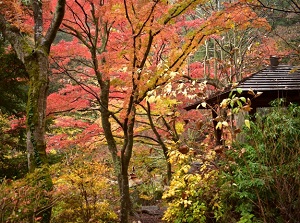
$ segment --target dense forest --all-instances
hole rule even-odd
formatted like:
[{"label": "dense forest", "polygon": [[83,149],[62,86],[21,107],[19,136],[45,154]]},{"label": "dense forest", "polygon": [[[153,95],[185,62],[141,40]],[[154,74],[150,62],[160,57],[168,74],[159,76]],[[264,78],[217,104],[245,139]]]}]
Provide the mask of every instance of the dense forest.
[{"label": "dense forest", "polygon": [[[251,98],[239,97],[235,86],[242,80],[268,66],[270,57],[279,58],[280,63],[292,67],[291,73],[300,74],[300,0],[55,0],[0,0],[0,223],[91,223],[135,222],[202,223],[218,222],[225,223],[245,223],[256,222],[271,223],[300,222],[300,107],[296,104],[286,104],[283,97],[271,102],[270,107],[255,114],[251,113]],[[209,107],[205,100],[226,89],[233,90],[227,99],[214,107]],[[188,111],[185,107],[196,102],[206,109],[193,109]],[[253,92],[254,97],[265,97],[263,92]],[[216,134],[221,134],[221,144],[217,139]]]}]

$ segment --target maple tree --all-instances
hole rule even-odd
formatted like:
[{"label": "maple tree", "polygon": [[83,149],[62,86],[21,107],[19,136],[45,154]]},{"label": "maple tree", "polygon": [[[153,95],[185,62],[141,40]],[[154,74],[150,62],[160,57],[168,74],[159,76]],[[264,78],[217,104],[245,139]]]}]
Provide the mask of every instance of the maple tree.
[{"label": "maple tree", "polygon": [[[187,56],[194,50],[209,36],[235,27],[246,28],[249,23],[243,24],[257,15],[250,10],[234,4],[227,7],[223,12],[212,13],[211,18],[187,20],[183,13],[189,12],[191,16],[194,11],[188,10],[201,5],[205,5],[206,1],[177,1],[170,4],[163,1],[154,2],[150,1],[137,2],[133,1],[117,1],[108,3],[100,1],[83,1],[67,2],[67,11],[61,31],[76,38],[69,42],[63,41],[56,47],[58,56],[53,55],[57,68],[63,71],[75,83],[95,97],[95,101],[101,114],[101,123],[97,124],[102,130],[114,163],[120,189],[121,199],[121,216],[122,222],[127,222],[130,203],[128,176],[128,170],[134,144],[137,113],[137,105],[141,104],[149,95],[154,90],[164,85],[175,77],[180,69],[185,63]],[[251,25],[258,26],[265,22],[257,19]],[[167,157],[166,146],[161,143]],[[76,44],[75,48],[70,48],[71,44]],[[242,8],[245,13],[239,13]]]},{"label": "maple tree", "polygon": [[[62,12],[58,21],[52,12],[56,3],[62,4],[64,1],[34,1],[36,9],[42,5],[44,20],[34,19],[34,15],[41,15],[39,10],[32,10],[30,1],[11,1],[5,0],[0,3],[1,33],[10,42],[29,73],[30,89],[27,113],[27,127],[29,135],[29,148],[39,142],[41,147],[29,151],[41,156],[31,160],[31,169],[38,169],[30,178],[30,183],[41,180],[37,185],[20,188],[19,193],[23,196],[16,199],[12,193],[2,196],[9,201],[18,201],[20,205],[31,203],[29,207],[21,207],[22,217],[33,210],[41,211],[40,207],[48,209],[45,213],[49,219],[52,204],[55,209],[54,220],[61,218],[65,221],[69,221],[70,212],[72,219],[115,221],[117,217],[112,209],[116,202],[108,203],[106,193],[94,193],[98,190],[104,190],[115,183],[111,178],[118,181],[121,206],[120,214],[121,222],[128,222],[128,215],[133,205],[129,195],[136,196],[136,190],[142,189],[141,198],[157,200],[157,193],[145,182],[153,180],[153,185],[164,180],[157,176],[158,170],[151,172],[153,168],[162,169],[162,161],[167,164],[168,179],[171,180],[171,167],[175,174],[170,189],[166,194],[170,199],[174,198],[190,212],[208,210],[203,216],[195,215],[195,219],[199,217],[210,218],[212,211],[221,216],[222,208],[215,206],[220,204],[219,190],[211,179],[218,181],[219,171],[211,171],[205,176],[196,175],[186,180],[184,172],[189,172],[188,165],[201,154],[200,160],[205,161],[203,168],[210,167],[210,163],[220,159],[213,152],[215,148],[211,137],[214,127],[205,123],[210,120],[210,113],[195,111],[189,113],[182,111],[185,103],[203,98],[235,81],[238,81],[251,70],[265,63],[264,57],[279,52],[277,38],[266,36],[270,28],[266,19],[259,18],[258,11],[265,1],[213,1],[200,0],[178,1],[116,0],[112,1],[92,0],[81,0],[67,1],[65,17],[55,45],[51,47],[51,67],[52,75],[49,75],[49,49],[54,37],[39,29],[38,26],[51,27],[52,16],[57,22],[53,32],[57,31]],[[77,161],[66,159],[66,165],[56,164],[53,172],[55,188],[54,194],[43,191],[28,196],[38,199],[38,203],[30,202],[23,191],[52,187],[47,169],[38,168],[47,162],[46,152],[55,155],[57,150],[60,155],[68,151],[66,157],[77,157]],[[98,163],[104,161],[110,167],[104,147],[108,147],[113,161],[115,177],[110,174],[103,178],[102,173],[109,170]],[[171,222],[186,210],[182,209],[174,201],[165,218]],[[0,137],[4,139],[10,134],[7,116],[1,114],[0,126],[4,133]],[[29,54],[28,58],[18,46],[24,40],[32,43],[24,48]],[[44,138],[45,116],[48,120],[47,151]],[[45,99],[48,86],[48,76],[52,81],[45,113]],[[33,134],[36,117],[40,117],[39,134]],[[4,182],[2,192],[10,191],[9,180]],[[84,157],[102,157],[94,162],[86,161]],[[194,193],[189,201],[185,186],[187,182],[190,186],[188,193]],[[73,189],[76,200],[64,195]],[[154,154],[161,159],[155,163],[149,163]],[[296,45],[295,33],[289,33],[291,42]],[[48,222],[37,213],[34,220]],[[38,76],[45,81],[40,85],[34,82]],[[18,219],[16,215],[7,213],[4,217]],[[284,55],[298,51],[296,47],[293,51],[285,49]],[[225,129],[227,122],[223,121],[217,126]],[[11,123],[12,129],[17,127],[18,119]],[[20,206],[16,205],[8,206],[8,212]],[[204,199],[204,206],[197,203],[199,198]],[[31,135],[41,137],[37,142]],[[109,213],[110,220],[105,219],[105,213]],[[199,179],[204,181],[204,185],[199,185]],[[78,156],[78,147],[83,155]],[[36,72],[38,68],[46,72]],[[47,185],[40,185],[46,180]],[[198,192],[193,192],[194,185]],[[53,194],[54,200],[48,199]],[[93,215],[89,210],[96,210]],[[175,188],[180,189],[173,194]]]},{"label": "maple tree", "polygon": [[[44,168],[44,189],[51,190],[52,186],[52,182],[46,166],[47,162],[45,136],[45,121],[46,101],[48,85],[48,77],[50,72],[48,59],[51,45],[53,42],[64,15],[65,0],[58,0],[55,12],[51,20],[50,13],[51,5],[48,3],[44,5],[42,1],[36,0],[29,2],[15,0],[11,1],[1,1],[0,18],[0,30],[4,38],[8,40],[15,51],[19,59],[22,61],[29,76],[29,88],[26,115],[27,119],[26,123],[27,127],[27,143],[28,163],[29,171],[33,172],[37,167]],[[51,214],[51,207],[38,211],[37,213],[42,222],[49,222]],[[44,14],[45,10],[45,6],[48,6],[48,15]],[[34,28],[32,31],[32,25]]]},{"label": "maple tree", "polygon": [[[76,37],[87,47],[90,52],[87,59],[91,59],[91,64],[100,88],[100,97],[96,98],[100,106],[102,126],[107,142],[108,146],[115,164],[115,169],[120,187],[121,199],[121,216],[122,222],[127,222],[130,205],[128,177],[128,168],[132,152],[133,146],[134,127],[136,114],[136,105],[140,103],[145,97],[148,91],[154,89],[158,86],[164,84],[170,77],[170,71],[177,69],[188,53],[193,47],[191,42],[202,42],[203,36],[197,41],[192,38],[190,45],[186,46],[186,51],[180,52],[177,47],[179,60],[171,61],[172,70],[162,63],[161,59],[164,48],[168,42],[167,38],[160,40],[157,36],[163,32],[166,25],[170,23],[172,19],[189,7],[195,5],[197,1],[189,1],[182,4],[177,3],[172,6],[161,2],[149,2],[145,1],[143,5],[139,4],[134,5],[133,2],[125,2],[121,5],[100,4],[96,4],[92,2],[78,1],[69,5],[69,11],[72,15],[66,19],[64,23],[64,31]],[[112,130],[111,118],[113,118],[122,130],[123,143],[119,151],[117,143]],[[123,104],[114,100],[112,91],[119,92],[123,92]],[[157,8],[166,9],[171,7],[170,12],[175,14],[166,16]],[[77,15],[79,14],[77,10],[84,14],[85,20],[81,20]],[[111,104],[119,106],[120,111],[114,110]],[[154,48],[154,37],[158,42],[157,48]],[[117,7],[114,11],[119,13],[111,13],[111,7]],[[68,18],[75,18],[76,21],[70,22]],[[115,67],[110,74],[110,67]],[[151,53],[156,55],[150,58]],[[85,13],[91,11],[91,15]],[[113,85],[114,79],[117,85]],[[86,10],[88,6],[91,10]],[[130,8],[127,4],[131,4]],[[111,36],[115,37],[107,39]]]}]

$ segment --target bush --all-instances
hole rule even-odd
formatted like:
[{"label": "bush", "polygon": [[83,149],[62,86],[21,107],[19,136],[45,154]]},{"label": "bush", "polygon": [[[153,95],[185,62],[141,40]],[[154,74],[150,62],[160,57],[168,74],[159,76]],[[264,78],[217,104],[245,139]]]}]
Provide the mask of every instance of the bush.
[{"label": "bush", "polygon": [[214,163],[216,156],[215,151],[206,151],[204,155],[195,157],[189,153],[187,154],[182,154],[178,151],[174,151],[169,154],[172,162],[176,161],[179,167],[172,179],[169,190],[164,193],[163,198],[168,201],[168,208],[164,215],[164,220],[171,223],[195,223],[193,222],[204,223],[213,222],[214,219],[218,219],[222,216],[221,209],[221,203],[219,195],[219,189],[217,184],[219,176],[219,172]]},{"label": "bush", "polygon": [[[116,199],[116,191],[111,183],[109,179],[110,169],[96,161],[86,159],[78,153],[66,159],[60,163],[57,163],[51,166],[50,171],[53,181],[53,186],[46,182],[47,178],[44,173],[50,173],[42,168],[38,168],[34,173],[27,174],[24,178],[16,180],[4,179],[0,185],[0,223],[18,223],[39,222],[41,211],[52,207],[52,215],[51,222],[56,223],[75,223],[73,222],[84,223],[90,222],[104,223],[108,222],[112,223],[117,221],[117,216],[114,205],[118,203]],[[47,188],[48,184],[52,188]]]},{"label": "bush", "polygon": [[[226,205],[226,214],[228,218],[239,220],[241,222],[297,222],[300,217],[300,199],[299,195],[300,185],[300,107],[293,105],[287,108],[278,107],[274,107],[270,113],[265,116],[257,114],[255,123],[251,123],[251,128],[243,130],[246,137],[246,143],[236,143],[232,149],[228,151],[227,158],[224,163],[222,195]],[[248,221],[244,220],[248,218]]]},{"label": "bush", "polygon": [[[300,170],[300,107],[292,105],[287,108],[276,106],[266,115],[257,115],[256,120],[246,127],[242,132],[246,139],[242,142],[236,142],[228,146],[227,151],[216,157],[214,151],[208,147],[195,157],[188,154],[184,155],[175,150],[170,153],[170,159],[180,167],[174,175],[169,189],[163,196],[169,203],[168,209],[165,213],[164,218],[167,222],[177,223],[190,222],[226,222],[235,223],[266,222],[270,223],[299,222],[300,216]],[[195,162],[199,163],[197,169],[192,168]]]},{"label": "bush", "polygon": [[47,184],[43,181],[44,177],[42,171],[38,170],[36,172],[29,174],[24,178],[19,180],[3,179],[3,180],[0,186],[0,223],[20,223],[37,222],[41,218],[37,217],[42,210],[46,209],[51,206],[51,192],[47,191],[43,186]]},{"label": "bush", "polygon": [[20,178],[25,176],[27,172],[27,157],[25,152],[24,146],[20,146],[24,143],[23,133],[21,132],[26,130],[21,128],[12,130],[11,125],[11,121],[8,116],[9,115],[3,114],[0,109],[0,181],[5,178],[15,179],[16,178]]},{"label": "bush", "polygon": [[53,196],[55,200],[52,215],[52,223],[71,223],[76,222],[80,223],[95,222],[99,223],[112,222],[112,223],[117,221],[117,216],[112,206],[117,203],[115,192],[107,176],[108,176],[110,170],[108,168],[96,161],[87,160],[77,154],[71,158],[67,159],[64,166],[62,163],[53,166],[55,174],[54,181],[54,186]]}]

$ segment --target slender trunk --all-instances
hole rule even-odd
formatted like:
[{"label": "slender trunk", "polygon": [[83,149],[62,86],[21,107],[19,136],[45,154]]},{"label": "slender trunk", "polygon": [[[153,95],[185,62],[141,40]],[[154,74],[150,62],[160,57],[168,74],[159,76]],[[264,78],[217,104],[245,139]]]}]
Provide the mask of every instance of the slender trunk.
[{"label": "slender trunk", "polygon": [[[120,219],[121,223],[128,223],[129,219],[129,215],[131,208],[128,173],[129,163],[131,156],[133,144],[132,145],[133,139],[133,133],[129,133],[133,131],[129,131],[126,135],[127,129],[133,128],[134,120],[133,118],[132,122],[128,127],[124,129],[125,136],[123,149],[120,157],[118,154],[118,149],[113,134],[111,127],[111,123],[109,119],[111,115],[109,111],[108,105],[109,99],[109,92],[110,84],[109,80],[105,81],[98,79],[101,86],[101,93],[100,97],[101,103],[101,114],[102,128],[103,128],[108,147],[113,159],[115,175],[117,176],[120,195],[121,196],[120,207]],[[100,75],[97,76],[100,77]]]},{"label": "slender trunk", "polygon": [[119,185],[121,193],[121,204],[120,217],[121,223],[128,223],[129,221],[129,213],[130,213],[132,208],[131,205],[130,195],[129,188],[128,169],[128,164],[122,160],[122,172],[121,170],[120,180],[121,184]]},{"label": "slender trunk", "polygon": [[217,55],[217,47],[216,40],[213,41],[214,46],[213,44],[214,54],[214,78],[217,79],[218,78],[217,73],[217,64],[218,66],[217,62],[217,58],[218,60]]},{"label": "slender trunk", "polygon": [[129,215],[132,211],[132,206],[130,196],[129,188],[128,169],[132,154],[134,137],[134,126],[135,122],[136,110],[134,102],[135,101],[134,97],[132,97],[129,102],[127,112],[127,118],[125,118],[123,127],[124,135],[124,141],[123,146],[121,152],[121,192],[122,190],[121,197],[121,223],[129,223],[129,218],[128,220]]},{"label": "slender trunk", "polygon": [[208,71],[209,64],[208,66],[209,60],[209,51],[208,46],[208,42],[206,39],[205,44],[205,50],[204,65],[204,77],[207,78],[205,77],[209,76],[209,69]]},{"label": "slender trunk", "polygon": [[[152,130],[155,135],[157,140],[162,148],[164,156],[166,161],[167,173],[167,183],[169,184],[170,180],[171,182],[172,172],[172,167],[170,161],[169,163],[169,158],[168,149],[159,133],[156,128],[153,121],[151,114],[151,109],[150,104],[147,100],[147,108],[148,109],[144,108],[146,110],[150,125]],[[174,141],[178,141],[176,138]],[[166,122],[165,124],[167,124]]]}]

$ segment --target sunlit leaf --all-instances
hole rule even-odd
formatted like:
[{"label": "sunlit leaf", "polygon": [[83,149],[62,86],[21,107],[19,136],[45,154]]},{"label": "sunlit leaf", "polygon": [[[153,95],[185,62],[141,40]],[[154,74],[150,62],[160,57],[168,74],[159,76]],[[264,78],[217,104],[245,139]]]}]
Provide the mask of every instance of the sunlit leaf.
[{"label": "sunlit leaf", "polygon": [[264,93],[262,92],[258,92],[255,94],[255,98],[258,97]]},{"label": "sunlit leaf", "polygon": [[214,120],[214,121],[221,122],[223,120],[221,116],[217,116]]},{"label": "sunlit leaf", "polygon": [[251,105],[246,105],[242,107],[243,110],[248,112],[252,110],[253,109],[249,106]]},{"label": "sunlit leaf", "polygon": [[224,121],[223,120],[222,125],[228,127],[229,126],[228,122]]},{"label": "sunlit leaf", "polygon": [[246,98],[244,97],[240,97],[240,100],[244,102],[245,104],[246,102]]},{"label": "sunlit leaf", "polygon": [[250,122],[247,118],[245,121],[246,128],[247,126],[250,130],[251,126],[250,128]]},{"label": "sunlit leaf", "polygon": [[233,83],[232,86],[234,88],[238,86],[238,83]]},{"label": "sunlit leaf", "polygon": [[222,126],[222,122],[218,122],[216,126],[216,129],[220,129],[221,131],[223,124]]},{"label": "sunlit leaf", "polygon": [[240,88],[238,88],[236,89],[239,94],[241,94],[243,90]]},{"label": "sunlit leaf", "polygon": [[223,100],[220,105],[222,109],[223,108],[226,108],[228,104],[229,99],[223,99]]}]

